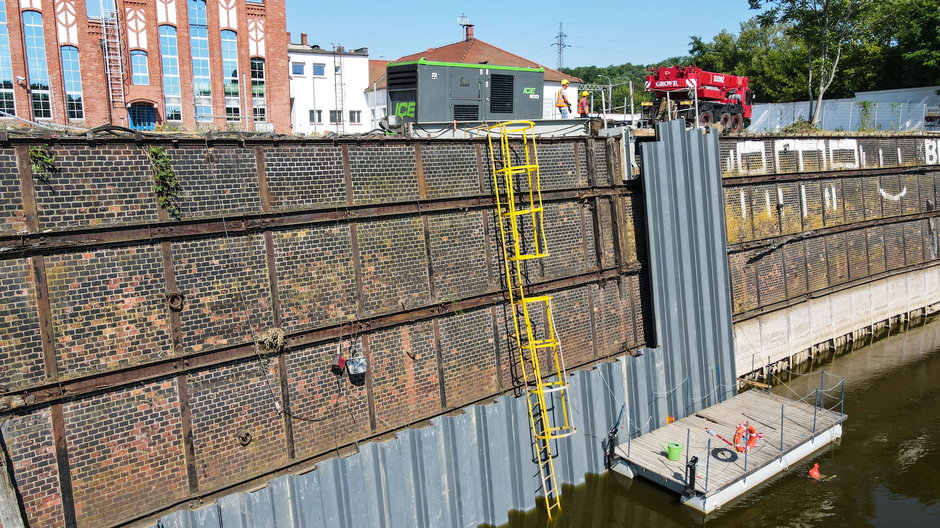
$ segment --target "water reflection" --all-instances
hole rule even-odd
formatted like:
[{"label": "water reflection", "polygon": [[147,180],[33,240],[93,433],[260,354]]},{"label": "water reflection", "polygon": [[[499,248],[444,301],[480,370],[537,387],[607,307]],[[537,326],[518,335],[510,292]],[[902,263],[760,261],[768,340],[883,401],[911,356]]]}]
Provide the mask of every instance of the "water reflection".
[{"label": "water reflection", "polygon": [[[642,480],[633,481],[617,474],[588,475],[584,485],[563,488],[563,515],[549,526],[542,510],[510,513],[510,527],[685,527],[706,525],[710,527],[853,527],[940,526],[940,328],[940,321],[886,338],[872,345],[804,367],[802,375],[790,374],[786,385],[772,389],[781,394],[806,394],[819,387],[821,369],[846,378],[846,393],[844,435],[841,444],[830,446],[788,470],[704,521],[688,508],[680,505],[676,496]],[[821,483],[803,477],[813,462],[819,462],[822,472],[836,477]]]}]

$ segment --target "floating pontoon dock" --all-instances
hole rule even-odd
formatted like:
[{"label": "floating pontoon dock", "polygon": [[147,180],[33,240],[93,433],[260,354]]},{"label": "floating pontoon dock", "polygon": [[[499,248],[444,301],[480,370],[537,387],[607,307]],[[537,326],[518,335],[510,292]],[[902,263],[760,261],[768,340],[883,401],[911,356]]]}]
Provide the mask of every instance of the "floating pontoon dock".
[{"label": "floating pontoon dock", "polygon": [[[838,398],[832,410],[826,409],[820,398],[821,391],[817,391],[815,403],[806,403],[751,389],[725,401],[617,446],[615,454],[618,459],[611,469],[631,477],[640,476],[682,494],[681,502],[705,514],[711,513],[741,495],[841,436],[841,424],[847,417],[841,411],[842,397]],[[738,424],[745,422],[754,426],[762,436],[748,453],[739,453],[716,434],[732,442]],[[667,460],[665,446],[672,442],[682,444],[682,454],[679,461]],[[691,457],[699,457],[693,486],[687,486],[687,463]]]}]

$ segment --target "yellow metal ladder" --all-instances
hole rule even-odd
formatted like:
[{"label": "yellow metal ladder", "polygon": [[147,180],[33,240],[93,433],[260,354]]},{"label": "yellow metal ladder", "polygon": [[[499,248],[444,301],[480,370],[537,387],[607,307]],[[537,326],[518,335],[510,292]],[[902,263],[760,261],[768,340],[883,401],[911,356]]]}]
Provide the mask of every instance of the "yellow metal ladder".
[{"label": "yellow metal ladder", "polygon": [[540,176],[533,121],[506,121],[488,128],[488,142],[506,285],[510,303],[519,368],[526,393],[533,440],[535,460],[538,466],[549,519],[561,508],[551,442],[572,434],[576,431],[569,419],[568,385],[561,345],[556,333],[550,295],[528,296],[526,284],[526,262],[549,256],[546,240]]}]

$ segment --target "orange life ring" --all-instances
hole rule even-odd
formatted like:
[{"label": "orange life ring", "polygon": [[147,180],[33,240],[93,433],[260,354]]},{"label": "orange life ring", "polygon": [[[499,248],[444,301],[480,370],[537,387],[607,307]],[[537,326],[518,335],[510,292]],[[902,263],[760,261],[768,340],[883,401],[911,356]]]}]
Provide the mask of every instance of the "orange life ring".
[{"label": "orange life ring", "polygon": [[[757,432],[753,425],[749,425],[739,424],[736,430],[733,441],[735,449],[739,452],[743,453],[752,449],[760,435]],[[745,441],[745,436],[747,437],[746,442]]]}]

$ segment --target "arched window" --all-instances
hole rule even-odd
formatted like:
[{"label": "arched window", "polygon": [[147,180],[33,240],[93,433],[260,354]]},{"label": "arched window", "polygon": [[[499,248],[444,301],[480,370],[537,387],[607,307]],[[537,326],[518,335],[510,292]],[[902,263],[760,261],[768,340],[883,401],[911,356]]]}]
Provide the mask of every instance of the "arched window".
[{"label": "arched window", "polygon": [[237,37],[236,32],[229,30],[223,30],[221,33],[221,52],[226,116],[226,120],[235,121],[240,119],[239,77],[238,66]]},{"label": "arched window", "polygon": [[140,50],[133,50],[130,52],[132,79],[132,84],[137,85],[149,85],[149,76],[148,55],[146,51]]},{"label": "arched window", "polygon": [[251,77],[252,111],[254,121],[259,122],[267,121],[266,114],[266,97],[265,74],[265,61],[261,58],[253,58],[250,61]]},{"label": "arched window", "polygon": [[34,119],[52,119],[49,80],[42,17],[41,13],[34,11],[23,11],[22,18],[27,61],[27,70],[29,77],[29,91]]},{"label": "arched window", "polygon": [[14,92],[14,79],[12,71],[12,66],[9,36],[7,22],[5,0],[0,0],[0,110],[6,114],[11,115],[15,115]]},{"label": "arched window", "polygon": [[189,0],[188,5],[191,51],[192,59],[193,84],[195,103],[196,121],[208,121],[212,119],[212,112],[211,81],[207,23],[206,0]]},{"label": "arched window", "polygon": [[64,46],[60,48],[63,77],[63,83],[65,91],[66,107],[68,119],[84,119],[83,106],[82,81],[78,48],[73,46]]},{"label": "arched window", "polygon": [[166,121],[182,121],[182,113],[181,90],[179,71],[177,32],[175,27],[162,24],[159,28],[160,40],[160,51],[162,59],[163,86]]}]

